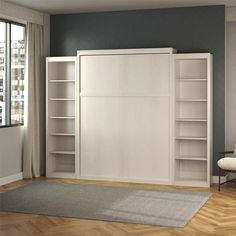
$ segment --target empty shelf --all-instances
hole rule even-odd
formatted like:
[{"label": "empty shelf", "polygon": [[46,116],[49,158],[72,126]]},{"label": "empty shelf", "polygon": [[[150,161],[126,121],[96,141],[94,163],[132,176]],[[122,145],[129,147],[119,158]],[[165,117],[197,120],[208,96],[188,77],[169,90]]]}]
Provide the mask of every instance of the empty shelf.
[{"label": "empty shelf", "polygon": [[56,136],[75,136],[75,133],[52,133],[49,135]]},{"label": "empty shelf", "polygon": [[75,101],[75,99],[71,98],[50,98],[51,101]]},{"label": "empty shelf", "polygon": [[51,154],[64,155],[75,155],[75,152],[73,151],[53,151],[49,153]]},{"label": "empty shelf", "polygon": [[176,118],[176,121],[179,122],[207,122],[207,119],[201,118]]},{"label": "empty shelf", "polygon": [[179,140],[203,140],[203,141],[207,140],[207,137],[200,137],[186,136],[179,136],[174,139]]},{"label": "empty shelf", "polygon": [[69,116],[64,116],[66,117],[62,116],[54,116],[49,118],[54,119],[75,119],[75,117]]},{"label": "empty shelf", "polygon": [[207,102],[207,99],[198,99],[184,98],[180,98],[182,99],[177,99],[178,102]]},{"label": "empty shelf", "polygon": [[178,156],[174,159],[179,160],[187,160],[202,161],[207,161],[207,157],[201,156],[195,156],[187,155],[189,156],[185,155],[181,155],[179,156]]},{"label": "empty shelf", "polygon": [[64,80],[61,79],[57,80],[52,80],[48,81],[54,83],[56,82],[57,83],[60,82],[58,83],[63,82],[61,83],[66,82],[75,82],[75,80]]},{"label": "empty shelf", "polygon": [[176,80],[179,81],[190,82],[197,81],[207,81],[207,79],[205,78],[180,78]]}]

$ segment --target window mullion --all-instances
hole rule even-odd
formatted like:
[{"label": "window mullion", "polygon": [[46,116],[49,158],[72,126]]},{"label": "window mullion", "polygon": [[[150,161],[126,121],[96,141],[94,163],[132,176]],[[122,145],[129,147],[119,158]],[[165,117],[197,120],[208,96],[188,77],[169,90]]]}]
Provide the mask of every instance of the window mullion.
[{"label": "window mullion", "polygon": [[6,88],[6,113],[5,111],[6,117],[6,125],[11,125],[11,26],[8,22],[6,25],[6,77],[5,75],[6,81],[5,80]]},{"label": "window mullion", "polygon": [[[16,124],[23,124],[24,120],[24,73],[25,49],[24,45],[25,41],[24,26],[17,23],[12,23],[8,21],[4,21],[0,26],[1,32],[1,38],[0,67],[1,71],[0,86],[1,91],[0,92],[1,99],[0,104],[0,110],[1,114],[0,121],[0,127],[9,127]],[[3,21],[0,19],[1,23]]]}]

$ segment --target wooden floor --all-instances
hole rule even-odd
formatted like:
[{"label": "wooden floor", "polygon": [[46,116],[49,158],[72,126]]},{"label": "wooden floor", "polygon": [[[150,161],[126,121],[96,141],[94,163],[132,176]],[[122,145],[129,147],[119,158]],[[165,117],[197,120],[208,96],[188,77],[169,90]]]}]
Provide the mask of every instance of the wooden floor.
[{"label": "wooden floor", "polygon": [[[94,184],[117,186],[139,187],[149,189],[176,189],[182,191],[209,191],[213,192],[213,195],[205,205],[189,223],[185,228],[179,228],[159,227],[144,225],[109,222],[77,219],[58,217],[43,216],[27,214],[9,213],[0,212],[0,236],[63,236],[105,236],[114,235],[121,236],[125,235],[140,236],[183,236],[202,236],[206,235],[223,236],[236,236],[236,184],[234,183],[228,184],[222,187],[222,191],[219,193],[216,186],[211,187],[210,189],[204,188],[172,187],[156,185],[140,184],[120,183],[96,181],[90,181],[55,179],[51,180],[45,179],[43,180],[54,182]],[[30,183],[31,181],[22,180],[0,187],[0,192],[6,191]]]}]

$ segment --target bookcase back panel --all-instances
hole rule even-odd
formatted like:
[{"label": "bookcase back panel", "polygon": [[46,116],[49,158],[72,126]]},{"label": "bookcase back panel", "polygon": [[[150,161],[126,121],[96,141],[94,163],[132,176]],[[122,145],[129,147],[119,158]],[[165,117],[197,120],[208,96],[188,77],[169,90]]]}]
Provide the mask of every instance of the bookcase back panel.
[{"label": "bookcase back panel", "polygon": [[176,106],[176,118],[186,118],[207,119],[207,106],[206,102],[178,102]]},{"label": "bookcase back panel", "polygon": [[73,62],[50,62],[50,67],[48,68],[49,78],[51,80],[75,80],[75,63]]},{"label": "bookcase back panel", "polygon": [[49,97],[52,98],[68,98],[75,99],[75,84],[72,82],[64,83],[56,82],[54,83],[49,83]]},{"label": "bookcase back panel", "polygon": [[53,122],[50,122],[49,132],[52,133],[75,133],[75,120],[71,120],[55,119],[57,120],[53,120]]},{"label": "bookcase back panel", "polygon": [[75,116],[75,101],[50,101],[50,108],[49,115],[52,116],[67,116],[71,117]]},{"label": "bookcase back panel", "polygon": [[180,59],[176,61],[177,66],[176,67],[176,77],[182,79],[206,79],[207,77],[207,60],[205,59]]},{"label": "bookcase back panel", "polygon": [[199,137],[207,137],[207,123],[205,122],[178,122],[176,125],[176,135],[179,136]]},{"label": "bookcase back panel", "polygon": [[73,137],[56,136],[52,136],[51,139],[51,146],[50,151],[56,151],[54,150],[61,151],[74,151],[75,149],[75,138]]},{"label": "bookcase back panel", "polygon": [[181,161],[177,160],[178,171],[177,171],[176,175],[176,179],[180,180],[197,181],[207,181],[207,166],[206,161],[182,160]]},{"label": "bookcase back panel", "polygon": [[52,158],[54,159],[53,166],[53,172],[75,172],[75,158],[74,156],[64,155],[54,155]]},{"label": "bookcase back panel", "polygon": [[206,141],[202,141],[196,140],[198,141],[192,140],[177,140],[175,146],[176,156],[184,156],[189,157],[193,156],[198,157],[206,157],[207,155],[207,143]]},{"label": "bookcase back panel", "polygon": [[180,81],[178,82],[177,83],[177,97],[181,99],[207,99],[207,81],[195,81],[197,82],[191,81],[192,82],[186,81]]}]

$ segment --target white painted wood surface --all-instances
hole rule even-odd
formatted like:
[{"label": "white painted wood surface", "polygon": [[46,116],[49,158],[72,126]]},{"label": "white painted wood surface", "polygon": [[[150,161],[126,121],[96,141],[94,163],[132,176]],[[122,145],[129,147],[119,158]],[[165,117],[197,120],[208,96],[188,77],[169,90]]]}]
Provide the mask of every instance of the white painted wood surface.
[{"label": "white painted wood surface", "polygon": [[76,125],[77,121],[76,112],[76,105],[77,101],[76,90],[76,57],[50,57],[46,59],[47,89],[47,126],[46,130],[47,134],[46,149],[46,171],[47,177],[68,178],[75,178],[77,175],[77,167],[78,163],[77,159],[76,146],[78,135],[76,135]]},{"label": "white painted wood surface", "polygon": [[104,55],[122,55],[147,54],[171,54],[176,52],[176,50],[172,48],[137,48],[135,49],[108,49],[102,50],[104,49],[98,50],[81,50],[77,51],[77,55],[83,56],[87,56]]},{"label": "white painted wood surface", "polygon": [[[143,49],[127,50],[106,50],[78,51],[77,62],[75,67],[74,58],[49,58],[47,63],[51,63],[51,73],[48,69],[48,106],[47,110],[48,120],[47,150],[50,157],[48,165],[50,170],[46,173],[50,177],[62,177],[88,179],[112,180],[134,182],[202,186],[208,187],[210,182],[212,163],[211,157],[212,153],[212,57],[209,53],[185,54],[171,54],[175,50],[155,49],[152,53],[151,49]],[[76,79],[74,73],[75,69],[77,73]],[[61,62],[65,63],[58,67]]]},{"label": "white painted wood surface", "polygon": [[169,169],[169,145],[170,141],[169,132],[169,97],[151,98],[131,98],[133,97],[125,98],[120,97],[110,98],[98,98],[82,98],[81,109],[82,113],[81,122],[82,125],[81,130],[81,176],[92,176],[116,178],[151,179],[156,180],[168,181],[170,176]]},{"label": "white painted wood surface", "polygon": [[[124,179],[131,180],[170,183],[171,179],[170,166],[170,127],[171,123],[170,118],[170,49],[164,54],[162,49],[162,54],[152,54],[149,48],[146,53],[144,49],[140,52],[129,50],[123,50],[116,54],[117,50],[105,52],[103,56],[101,51],[96,53],[92,52],[79,52],[80,62],[81,102],[81,178],[88,178],[107,179],[116,180]],[[124,56],[119,54],[124,52]]]},{"label": "white painted wood surface", "polygon": [[212,164],[212,86],[212,56],[208,53],[198,53],[196,54],[178,54],[174,55],[175,70],[175,121],[175,140],[174,183],[178,185],[201,186],[209,187],[210,185]]},{"label": "white painted wood surface", "polygon": [[20,173],[14,174],[8,176],[0,177],[0,186],[11,183],[16,181],[24,179],[23,178],[23,174],[21,171]]},{"label": "white painted wood surface", "polygon": [[110,96],[120,94],[121,96],[126,95],[149,95],[151,94],[160,96],[161,95],[169,95],[169,89],[170,85],[169,76],[170,72],[169,61],[169,54],[146,54],[144,55],[138,54],[132,55],[117,55],[83,56],[82,57],[80,65],[81,69],[81,92],[85,95],[97,95]]},{"label": "white painted wood surface", "polygon": [[229,7],[227,8],[226,9],[226,22],[236,22],[236,7]]}]

